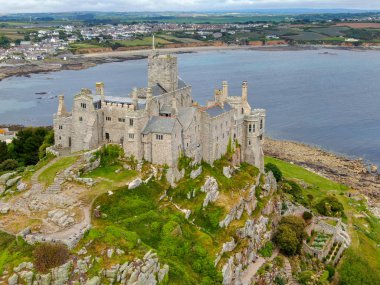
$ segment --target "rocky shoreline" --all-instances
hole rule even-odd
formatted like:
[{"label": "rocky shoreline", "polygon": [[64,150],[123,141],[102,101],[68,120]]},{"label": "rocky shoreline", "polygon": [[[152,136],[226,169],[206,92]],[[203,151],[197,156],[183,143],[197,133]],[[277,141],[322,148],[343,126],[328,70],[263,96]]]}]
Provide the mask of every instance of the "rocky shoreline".
[{"label": "rocky shoreline", "polygon": [[375,206],[380,205],[380,174],[375,165],[367,165],[360,159],[352,159],[329,152],[320,148],[297,142],[280,140],[276,140],[266,137],[264,145],[264,154],[299,165],[332,180],[348,186],[353,189],[368,197],[370,205]]},{"label": "rocky shoreline", "polygon": [[89,68],[94,67],[100,64],[125,61],[128,60],[133,60],[142,59],[147,56],[135,55],[130,55],[127,57],[112,57],[108,58],[102,57],[93,57],[89,58],[79,57],[73,57],[66,61],[53,61],[48,63],[42,62],[20,64],[0,66],[0,81],[6,78],[14,76],[30,76],[31,74],[46,73],[59,71],[66,70],[80,70]]}]

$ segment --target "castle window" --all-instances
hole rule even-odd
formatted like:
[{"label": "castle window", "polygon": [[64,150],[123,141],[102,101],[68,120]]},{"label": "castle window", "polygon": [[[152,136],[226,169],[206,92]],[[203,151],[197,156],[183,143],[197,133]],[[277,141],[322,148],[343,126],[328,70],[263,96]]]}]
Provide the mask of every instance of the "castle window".
[{"label": "castle window", "polygon": [[252,131],[252,126],[253,125],[249,124],[249,128],[247,129],[249,129],[249,133],[253,132]]},{"label": "castle window", "polygon": [[81,103],[81,108],[86,109],[87,105],[86,107],[86,103]]},{"label": "castle window", "polygon": [[244,108],[241,109],[241,114],[244,114]]},{"label": "castle window", "polygon": [[163,140],[163,135],[161,134],[156,134],[156,140]]},{"label": "castle window", "polygon": [[264,128],[263,127],[263,120],[261,118],[260,123],[260,129]]},{"label": "castle window", "polygon": [[59,140],[61,140],[61,136],[59,136]]},{"label": "castle window", "polygon": [[134,139],[134,134],[133,133],[129,133],[128,137],[129,135],[129,139]]},{"label": "castle window", "polygon": [[79,121],[83,121],[83,117],[80,116],[79,119]]},{"label": "castle window", "polygon": [[252,127],[252,132],[255,132],[255,124],[253,124]]},{"label": "castle window", "polygon": [[251,145],[251,141],[249,139],[249,145]]},{"label": "castle window", "polygon": [[62,131],[63,127],[62,125],[61,125],[59,125],[59,129],[61,129]]},{"label": "castle window", "polygon": [[107,121],[111,121],[111,117],[108,117],[107,115],[106,120]]},{"label": "castle window", "polygon": [[133,119],[129,119],[129,125],[132,126],[133,126],[134,122]]},{"label": "castle window", "polygon": [[118,118],[118,121],[121,122],[125,122],[125,118]]}]

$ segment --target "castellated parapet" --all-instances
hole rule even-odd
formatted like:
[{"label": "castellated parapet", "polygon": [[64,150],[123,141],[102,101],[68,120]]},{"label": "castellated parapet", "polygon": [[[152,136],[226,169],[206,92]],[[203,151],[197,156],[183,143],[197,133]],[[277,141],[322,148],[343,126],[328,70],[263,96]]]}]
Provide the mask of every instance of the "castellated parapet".
[{"label": "castellated parapet", "polygon": [[58,110],[54,117],[55,147],[69,149],[74,152],[96,148],[105,143],[118,143],[123,147],[126,156],[133,156],[139,160],[145,160],[155,164],[165,164],[176,170],[178,159],[182,154],[192,158],[197,164],[203,160],[211,163],[225,154],[230,141],[240,145],[238,159],[253,164],[263,171],[263,158],[262,143],[265,126],[266,112],[262,109],[252,109],[248,102],[248,83],[243,81],[241,96],[230,96],[228,88],[228,82],[222,81],[222,90],[215,90],[214,97],[206,106],[201,106],[192,99],[191,86],[184,82],[178,75],[177,57],[169,55],[161,55],[154,49],[148,59],[148,87],[135,88],[126,96],[106,96],[104,84],[100,82],[96,83],[94,95],[89,89],[82,89],[74,98],[72,112],[67,112],[64,102],[64,97],[60,95]]}]

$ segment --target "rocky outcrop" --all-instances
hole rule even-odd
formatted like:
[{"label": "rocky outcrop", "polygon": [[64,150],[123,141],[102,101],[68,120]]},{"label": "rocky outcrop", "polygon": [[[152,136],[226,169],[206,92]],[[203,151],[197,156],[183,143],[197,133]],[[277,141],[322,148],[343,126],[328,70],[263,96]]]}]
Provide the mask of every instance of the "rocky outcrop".
[{"label": "rocky outcrop", "polygon": [[231,167],[229,166],[225,167],[223,167],[223,175],[228,178],[231,178],[232,176],[233,171]]},{"label": "rocky outcrop", "polygon": [[192,179],[196,179],[197,177],[201,175],[202,171],[202,166],[198,166],[200,167],[195,170],[192,170],[190,174],[190,178]]},{"label": "rocky outcrop", "polygon": [[218,188],[219,190],[218,184],[215,178],[213,177],[207,177],[205,184],[201,187],[201,191],[206,193],[206,196],[203,203],[203,208],[204,208],[211,202],[215,202],[217,199],[219,195],[219,193]]},{"label": "rocky outcrop", "polygon": [[128,185],[128,189],[134,189],[138,187],[142,184],[142,179],[140,178],[136,178],[135,180],[131,181]]},{"label": "rocky outcrop", "polygon": [[73,217],[74,213],[70,215],[66,213],[66,211],[60,209],[56,209],[48,212],[48,217],[51,221],[57,225],[62,228],[64,228],[74,223],[75,221],[75,219]]},{"label": "rocky outcrop", "polygon": [[9,172],[11,173],[6,173],[1,176],[0,177],[0,184],[5,185],[8,180],[17,173],[15,172]]},{"label": "rocky outcrop", "polygon": [[17,177],[7,180],[8,181],[4,184],[9,188],[13,186],[22,178],[21,176],[17,176]]},{"label": "rocky outcrop", "polygon": [[244,211],[245,210],[250,217],[252,213],[256,208],[257,204],[257,200],[255,195],[255,191],[256,187],[254,184],[250,189],[248,194],[245,198],[241,197],[239,201],[239,203],[232,207],[230,211],[223,220],[219,222],[219,226],[223,228],[224,227],[228,227],[228,226],[232,221],[240,219]]},{"label": "rocky outcrop", "polygon": [[277,188],[277,182],[272,172],[270,170],[265,177],[264,179],[265,183],[262,186],[264,196],[268,196],[272,194]]}]

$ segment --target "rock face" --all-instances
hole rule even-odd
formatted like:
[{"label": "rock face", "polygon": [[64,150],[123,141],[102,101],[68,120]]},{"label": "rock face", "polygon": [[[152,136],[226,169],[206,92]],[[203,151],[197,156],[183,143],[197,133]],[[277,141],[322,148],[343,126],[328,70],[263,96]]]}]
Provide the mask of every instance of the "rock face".
[{"label": "rock face", "polygon": [[223,175],[228,178],[231,178],[232,176],[233,171],[230,166],[226,166],[228,167],[223,167]]},{"label": "rock face", "polygon": [[256,187],[254,184],[250,189],[248,195],[248,196],[240,198],[239,203],[232,207],[230,211],[223,220],[219,222],[219,226],[223,228],[223,227],[227,227],[232,221],[240,219],[244,211],[245,210],[250,217],[252,213],[256,208],[257,204],[257,200],[255,195],[255,191]]},{"label": "rock face", "polygon": [[206,193],[206,196],[203,203],[203,208],[205,208],[209,203],[210,202],[215,202],[217,199],[219,195],[218,186],[218,184],[215,178],[213,177],[207,177],[205,184],[201,187],[201,191]]},{"label": "rock face", "polygon": [[6,186],[9,187],[11,187],[17,183],[21,178],[21,176],[17,176],[17,177],[10,179],[6,182]]},{"label": "rock face", "polygon": [[190,178],[192,179],[196,179],[200,174],[201,176],[202,170],[202,166],[199,166],[199,168],[195,170],[192,170],[190,174]]},{"label": "rock face", "polygon": [[4,204],[0,203],[0,214],[7,214],[9,212],[10,208],[8,204]]},{"label": "rock face", "polygon": [[262,185],[263,192],[264,196],[267,196],[273,193],[273,191],[277,189],[277,183],[275,178],[272,172],[270,170],[267,175],[265,177],[265,181],[264,185]]},{"label": "rock face", "polygon": [[60,266],[53,269],[52,270],[52,285],[63,285],[68,283],[72,269],[73,265],[73,263],[70,259],[70,261]]},{"label": "rock face", "polygon": [[0,177],[0,184],[4,184],[5,185],[8,180],[14,175],[17,173],[15,172],[9,172],[11,173],[6,173],[1,176]]},{"label": "rock face", "polygon": [[140,178],[138,178],[129,183],[128,188],[129,189],[134,189],[141,185],[142,183],[142,179]]},{"label": "rock face", "polygon": [[74,223],[75,222],[74,218],[66,213],[66,211],[60,209],[56,209],[48,212],[48,218],[54,223],[60,227],[64,228]]}]

